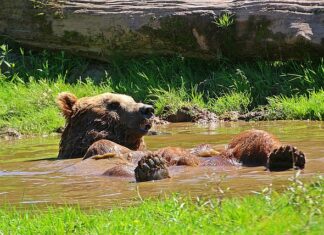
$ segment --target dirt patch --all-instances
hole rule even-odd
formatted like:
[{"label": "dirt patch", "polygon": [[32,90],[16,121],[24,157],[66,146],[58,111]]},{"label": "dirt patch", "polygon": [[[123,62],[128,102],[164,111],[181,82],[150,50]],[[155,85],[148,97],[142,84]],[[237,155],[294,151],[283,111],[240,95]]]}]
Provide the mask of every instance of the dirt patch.
[{"label": "dirt patch", "polygon": [[0,131],[0,140],[3,139],[7,140],[14,139],[18,139],[22,137],[21,133],[20,133],[16,130],[12,128],[1,128]]},{"label": "dirt patch", "polygon": [[217,122],[218,118],[216,114],[209,111],[205,109],[203,109],[196,107],[183,107],[176,111],[178,112],[172,114],[168,114],[168,108],[166,108],[165,112],[162,116],[163,119],[168,121],[169,122],[191,122],[206,123]]},{"label": "dirt patch", "polygon": [[162,122],[165,120],[172,123],[183,122],[194,122],[204,124],[216,122],[220,121],[260,121],[268,119],[268,111],[264,110],[251,111],[243,114],[236,111],[230,111],[218,116],[214,113],[207,110],[196,107],[182,107],[174,113],[169,114],[169,110],[167,107],[164,112],[158,120],[163,121],[156,125],[162,124],[166,124]]},{"label": "dirt patch", "polygon": [[227,112],[219,116],[219,119],[225,121],[258,121],[267,120],[268,114],[265,110],[261,110],[263,111],[253,111],[246,113],[242,114],[238,112],[235,111]]}]

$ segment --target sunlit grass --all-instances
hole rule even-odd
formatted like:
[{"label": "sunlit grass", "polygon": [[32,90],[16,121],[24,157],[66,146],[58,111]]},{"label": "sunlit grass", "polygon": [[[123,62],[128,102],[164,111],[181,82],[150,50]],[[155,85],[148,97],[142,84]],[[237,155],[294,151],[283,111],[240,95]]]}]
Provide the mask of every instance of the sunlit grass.
[{"label": "sunlit grass", "polygon": [[73,93],[80,97],[98,94],[112,90],[107,84],[95,85],[89,80],[82,82],[81,81],[74,84],[68,84],[61,78],[59,78],[55,81],[50,81],[42,80],[36,81],[32,79],[27,82],[0,82],[0,127],[11,127],[16,129],[25,134],[30,134],[34,133],[45,134],[53,132],[59,127],[64,126],[64,119],[60,114],[55,102],[58,93],[62,91],[68,91]]},{"label": "sunlit grass", "polygon": [[314,183],[305,185],[296,178],[283,194],[272,191],[269,187],[254,195],[246,196],[242,198],[237,197],[231,198],[212,196],[208,199],[184,197],[180,196],[167,197],[159,200],[155,199],[147,199],[135,206],[130,206],[126,208],[100,209],[81,209],[77,207],[66,206],[60,207],[49,207],[44,209],[28,208],[18,210],[8,206],[0,208],[0,233],[7,234],[220,234],[321,234],[324,230],[323,216],[324,202],[324,184],[323,179],[319,178]]},{"label": "sunlit grass", "polygon": [[324,116],[324,91],[322,90],[318,92],[311,92],[307,95],[288,97],[282,96],[270,97],[268,98],[269,102],[268,108],[271,116],[276,119],[304,119],[319,120],[323,120]]},{"label": "sunlit grass", "polygon": [[231,92],[229,93],[224,95],[217,98],[213,98],[208,101],[209,109],[219,115],[223,114],[230,111],[235,111],[242,114],[247,112],[248,108],[251,103],[251,99],[250,94],[242,92]]},{"label": "sunlit grass", "polygon": [[179,109],[183,107],[194,107],[205,108],[206,104],[203,98],[203,94],[197,91],[197,86],[188,90],[185,86],[183,82],[180,88],[175,88],[169,86],[167,89],[159,88],[154,88],[150,90],[151,96],[152,97],[151,102],[153,102],[156,109],[156,115],[162,115],[165,111],[166,108],[168,114],[174,114]]}]

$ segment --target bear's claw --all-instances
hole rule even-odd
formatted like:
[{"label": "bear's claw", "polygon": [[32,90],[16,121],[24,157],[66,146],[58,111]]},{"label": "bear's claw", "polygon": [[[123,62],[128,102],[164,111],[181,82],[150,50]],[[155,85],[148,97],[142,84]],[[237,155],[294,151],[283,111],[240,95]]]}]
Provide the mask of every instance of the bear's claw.
[{"label": "bear's claw", "polygon": [[304,169],[305,165],[305,156],[303,152],[298,150],[294,147],[290,145],[284,145],[280,147],[279,148],[275,149],[270,153],[267,164],[267,168],[271,171],[281,171],[286,170],[291,168]]},{"label": "bear's claw", "polygon": [[135,169],[135,177],[137,182],[149,181],[154,180],[160,180],[166,178],[170,178],[168,169],[167,169],[165,161],[157,155],[152,153],[149,153],[149,154],[143,157],[138,161],[138,165]]}]

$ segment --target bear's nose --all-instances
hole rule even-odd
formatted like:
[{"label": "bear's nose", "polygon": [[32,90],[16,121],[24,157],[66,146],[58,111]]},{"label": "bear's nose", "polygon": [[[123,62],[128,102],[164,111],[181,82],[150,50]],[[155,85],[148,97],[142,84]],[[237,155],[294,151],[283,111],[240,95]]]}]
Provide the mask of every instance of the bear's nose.
[{"label": "bear's nose", "polygon": [[144,105],[144,106],[140,108],[140,112],[145,116],[152,116],[154,114],[154,110],[153,106],[149,105]]}]

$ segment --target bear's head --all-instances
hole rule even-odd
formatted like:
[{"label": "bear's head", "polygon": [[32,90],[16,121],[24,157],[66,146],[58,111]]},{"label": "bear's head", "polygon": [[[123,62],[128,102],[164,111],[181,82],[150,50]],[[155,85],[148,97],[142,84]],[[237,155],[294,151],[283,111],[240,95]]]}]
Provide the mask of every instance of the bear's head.
[{"label": "bear's head", "polygon": [[148,131],[151,127],[154,110],[153,106],[135,102],[133,98],[129,96],[120,94],[106,93],[91,97],[86,97],[78,99],[76,96],[70,93],[65,92],[59,94],[57,101],[59,107],[66,119],[66,126],[61,138],[59,153],[58,158],[62,159],[71,158],[82,157],[85,153],[90,145],[96,141],[102,139],[107,139],[124,146],[133,150],[141,149],[144,143],[142,138]]}]

